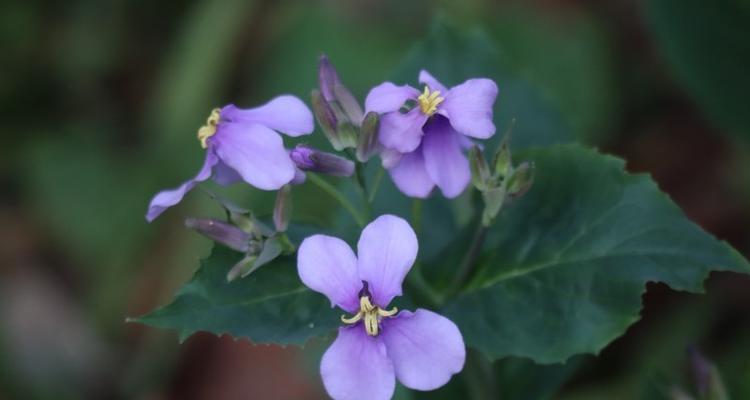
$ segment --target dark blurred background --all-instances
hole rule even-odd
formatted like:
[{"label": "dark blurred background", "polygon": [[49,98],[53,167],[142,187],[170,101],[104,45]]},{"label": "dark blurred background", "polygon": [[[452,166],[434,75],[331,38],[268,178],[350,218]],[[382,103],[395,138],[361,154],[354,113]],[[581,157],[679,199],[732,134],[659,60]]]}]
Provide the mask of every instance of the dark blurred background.
[{"label": "dark blurred background", "polygon": [[[316,83],[316,62],[321,51],[329,55],[347,84],[362,99],[370,87],[388,78],[413,46],[427,35],[435,17],[449,22],[459,30],[483,30],[495,45],[506,75],[520,81],[560,117],[560,129],[572,132],[577,140],[625,158],[629,171],[650,173],[689,217],[750,256],[750,73],[750,2],[743,0],[666,0],[402,1],[395,0],[351,1],[97,1],[75,0],[66,2],[0,1],[0,109],[3,115],[0,151],[0,399],[324,399],[317,368],[324,341],[312,341],[305,349],[253,346],[246,341],[200,333],[179,345],[175,334],[124,322],[166,302],[193,271],[211,244],[181,226],[185,215],[218,215],[218,209],[199,192],[149,226],[143,218],[149,198],[161,188],[174,186],[198,170],[202,153],[194,134],[213,107],[231,102],[248,108],[283,92],[306,98]],[[732,399],[750,399],[750,279],[737,274],[714,274],[708,279],[706,295],[687,295],[657,284],[647,286],[643,318],[598,356],[578,356],[565,366],[537,367],[523,360],[502,360],[497,384],[505,398],[522,399],[536,381],[560,380],[560,399],[676,399],[677,388],[695,390],[687,348],[691,345],[716,365]],[[269,210],[270,195],[234,187],[226,192],[262,213]],[[500,86],[499,103],[510,102]]]}]

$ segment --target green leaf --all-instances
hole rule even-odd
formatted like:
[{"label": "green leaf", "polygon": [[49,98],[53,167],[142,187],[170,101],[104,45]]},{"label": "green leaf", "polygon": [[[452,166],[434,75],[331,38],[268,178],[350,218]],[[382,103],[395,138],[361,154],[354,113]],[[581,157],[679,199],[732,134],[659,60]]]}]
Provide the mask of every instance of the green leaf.
[{"label": "green leaf", "polygon": [[624,164],[621,160],[572,145],[533,150],[518,156],[533,161],[537,164],[537,182],[527,195],[501,214],[489,234],[477,273],[465,292],[445,308],[445,314],[459,325],[468,345],[477,348],[493,359],[511,355],[528,357],[542,363],[560,362],[578,353],[596,353],[621,334],[638,319],[645,282],[663,282],[677,290],[701,292],[703,282],[711,270],[750,272],[747,262],[730,246],[713,238],[687,219],[676,205],[645,175],[630,175],[623,171]]},{"label": "green leaf", "polygon": [[219,334],[227,333],[237,337],[247,338],[256,343],[303,344],[310,338],[331,333],[339,324],[339,316],[325,297],[306,288],[299,279],[296,270],[296,257],[283,255],[247,277],[227,284],[226,276],[228,269],[242,258],[241,254],[216,245],[210,256],[202,261],[201,265],[191,281],[182,288],[170,304],[134,320],[157,327],[177,330],[182,341],[199,330]]},{"label": "green leaf", "polygon": [[750,8],[748,1],[738,0],[651,0],[646,3],[646,16],[663,54],[678,80],[701,107],[722,127],[732,132],[742,133],[745,138],[750,138],[750,119],[747,112],[747,94],[750,90],[750,76],[747,72],[747,67],[750,63]]}]

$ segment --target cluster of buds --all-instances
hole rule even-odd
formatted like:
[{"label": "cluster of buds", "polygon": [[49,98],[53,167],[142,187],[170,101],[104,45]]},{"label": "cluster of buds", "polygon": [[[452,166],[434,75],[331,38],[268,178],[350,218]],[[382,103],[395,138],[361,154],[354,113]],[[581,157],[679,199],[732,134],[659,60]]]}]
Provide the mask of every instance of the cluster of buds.
[{"label": "cluster of buds", "polygon": [[283,254],[290,254],[294,252],[295,248],[284,233],[288,225],[291,213],[290,194],[290,186],[286,185],[278,192],[273,216],[274,230],[253,216],[250,211],[239,207],[211,193],[212,198],[222,205],[227,214],[227,222],[211,218],[186,218],[185,226],[196,231],[217,243],[244,254],[243,258],[231,268],[226,278],[230,282],[238,278],[244,277]]},{"label": "cluster of buds", "polygon": [[378,151],[378,135],[379,115],[374,112],[370,112],[365,115],[361,106],[349,90],[341,81],[335,69],[326,56],[322,55],[319,62],[319,90],[313,90],[311,94],[311,101],[314,114],[323,132],[333,147],[338,151],[354,149],[358,161],[365,162]]},{"label": "cluster of buds", "polygon": [[472,174],[472,183],[482,194],[485,206],[482,218],[482,223],[485,227],[490,225],[506,202],[514,200],[522,196],[531,188],[534,178],[534,164],[529,162],[525,161],[516,166],[513,165],[509,144],[510,132],[504,138],[494,155],[491,165],[485,159],[482,149],[477,146],[473,146],[469,155]]}]

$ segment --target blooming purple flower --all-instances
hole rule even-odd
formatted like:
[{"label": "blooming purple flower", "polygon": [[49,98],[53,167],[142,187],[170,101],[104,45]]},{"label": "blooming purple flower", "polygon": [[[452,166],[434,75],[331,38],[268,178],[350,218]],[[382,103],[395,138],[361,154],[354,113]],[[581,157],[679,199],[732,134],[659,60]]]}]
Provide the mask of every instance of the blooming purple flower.
[{"label": "blooming purple flower", "polygon": [[[428,196],[436,184],[445,196],[452,199],[464,191],[470,180],[470,169],[464,150],[470,143],[468,138],[487,139],[495,134],[492,109],[499,89],[492,80],[483,78],[471,79],[449,90],[424,69],[419,76],[419,81],[426,86],[422,93],[408,85],[400,86],[386,82],[372,89],[367,96],[365,103],[366,112],[374,111],[381,114],[379,138],[385,149],[382,155],[384,166],[388,168],[394,182],[403,193],[413,197],[423,198]],[[408,111],[402,113],[402,107],[412,102],[416,105]]]},{"label": "blooming purple flower", "polygon": [[387,400],[393,396],[396,377],[406,387],[418,390],[433,390],[447,383],[452,375],[462,370],[465,359],[465,346],[457,326],[447,318],[428,310],[418,309],[414,312],[404,311],[397,314],[397,309],[386,309],[392,299],[402,294],[402,282],[416,259],[418,248],[417,237],[407,222],[397,216],[383,215],[364,228],[357,246],[358,257],[343,240],[325,235],[316,235],[306,238],[300,246],[298,256],[298,270],[301,280],[310,288],[327,296],[332,303],[354,316],[341,318],[347,326],[340,327],[336,339],[323,356],[321,363],[321,375],[328,394],[336,400]]},{"label": "blooming purple flower", "polygon": [[196,176],[176,188],[158,192],[151,201],[145,218],[150,222],[168,208],[179,203],[185,195],[198,183],[210,178],[222,185],[227,185],[243,180],[253,186],[263,190],[276,190],[294,179],[297,171],[285,148],[281,137],[276,131],[295,137],[311,133],[314,128],[312,113],[302,101],[292,95],[282,95],[257,108],[243,109],[230,105],[212,111],[205,125],[198,130],[198,138],[202,147],[206,149],[206,156],[202,167]]}]

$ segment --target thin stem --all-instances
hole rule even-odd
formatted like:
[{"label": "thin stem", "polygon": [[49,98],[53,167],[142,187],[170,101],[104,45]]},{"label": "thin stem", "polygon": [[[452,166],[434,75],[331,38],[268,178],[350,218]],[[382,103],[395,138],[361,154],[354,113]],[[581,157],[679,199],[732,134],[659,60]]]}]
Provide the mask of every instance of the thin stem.
[{"label": "thin stem", "polygon": [[360,228],[365,227],[366,220],[357,210],[351,202],[335,187],[316,174],[308,173],[307,175],[307,179],[337,200],[353,217]]},{"label": "thin stem", "polygon": [[473,239],[468,251],[465,256],[457,271],[456,276],[448,290],[448,296],[453,296],[466,284],[473,274],[476,266],[476,262],[479,256],[487,234],[488,228],[485,224],[480,224],[480,225],[475,232]]},{"label": "thin stem", "polygon": [[378,191],[381,182],[384,175],[385,170],[384,168],[380,168],[374,179],[368,198],[368,203],[372,204]]},{"label": "thin stem", "polygon": [[371,213],[371,206],[367,192],[366,182],[363,171],[364,164],[357,161],[355,161],[356,165],[355,170],[355,179],[356,185],[355,185],[363,203],[364,211],[365,217],[364,215],[365,220],[369,220]]},{"label": "thin stem", "polygon": [[421,233],[421,221],[422,201],[421,199],[415,198],[412,205],[412,227],[418,234]]}]

